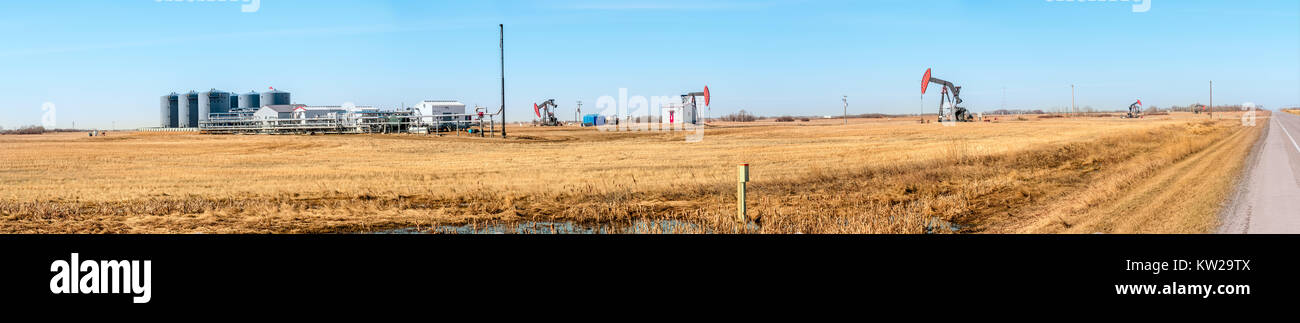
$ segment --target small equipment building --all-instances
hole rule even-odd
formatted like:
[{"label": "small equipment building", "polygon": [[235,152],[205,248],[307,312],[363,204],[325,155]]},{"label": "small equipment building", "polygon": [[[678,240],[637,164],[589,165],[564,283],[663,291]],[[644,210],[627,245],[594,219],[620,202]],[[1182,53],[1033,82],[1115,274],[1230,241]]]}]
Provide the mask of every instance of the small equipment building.
[{"label": "small equipment building", "polygon": [[262,107],[254,113],[254,119],[262,120],[279,119],[288,119],[292,118],[295,108],[299,107],[304,105],[270,105]]}]

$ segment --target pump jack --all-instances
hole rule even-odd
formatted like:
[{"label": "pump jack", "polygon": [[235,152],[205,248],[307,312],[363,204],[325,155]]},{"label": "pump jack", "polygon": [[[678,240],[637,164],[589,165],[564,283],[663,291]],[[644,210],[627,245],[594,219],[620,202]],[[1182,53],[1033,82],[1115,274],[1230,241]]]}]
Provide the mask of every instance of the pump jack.
[{"label": "pump jack", "polygon": [[[961,87],[955,85],[951,82],[936,78],[931,77],[931,69],[927,69],[923,77],[922,84],[922,94],[925,94],[930,83],[938,84],[943,86],[942,94],[939,111],[939,122],[953,121],[960,122],[974,122],[974,117],[963,107],[957,106],[963,102],[960,96]],[[944,111],[946,103],[951,103],[951,115],[945,114]]]},{"label": "pump jack", "polygon": [[1142,102],[1140,100],[1130,105],[1128,114],[1124,118],[1141,118],[1141,112]]},{"label": "pump jack", "polygon": [[1195,114],[1200,114],[1200,113],[1208,111],[1207,107],[1205,105],[1197,103],[1198,104],[1194,104],[1191,108]]},{"label": "pump jack", "polygon": [[[540,126],[560,126],[560,123],[555,115],[555,110],[558,106],[555,104],[554,99],[549,99],[539,104],[534,104],[535,113],[541,120],[536,124]],[[544,111],[546,115],[542,115]]]},{"label": "pump jack", "polygon": [[682,119],[687,124],[699,124],[700,114],[698,110],[697,97],[703,97],[706,107],[710,107],[711,94],[708,86],[705,86],[703,92],[692,92],[681,95],[682,105],[684,109]]}]

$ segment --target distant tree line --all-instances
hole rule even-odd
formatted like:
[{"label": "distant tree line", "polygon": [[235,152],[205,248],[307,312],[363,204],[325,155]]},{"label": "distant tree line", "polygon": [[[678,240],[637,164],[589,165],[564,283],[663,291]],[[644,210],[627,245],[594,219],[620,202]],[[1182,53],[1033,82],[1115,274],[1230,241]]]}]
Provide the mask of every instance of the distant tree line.
[{"label": "distant tree line", "polygon": [[1011,115],[1034,114],[1048,114],[1042,110],[1033,110],[1011,109],[999,109],[991,111],[985,113],[985,115]]},{"label": "distant tree line", "polygon": [[16,129],[6,129],[0,126],[0,135],[24,135],[48,133],[69,132],[84,132],[89,130],[76,129],[58,128],[50,129],[42,126],[32,125],[27,126],[23,126]]},{"label": "distant tree line", "polygon": [[740,110],[739,112],[731,114],[725,115],[716,120],[731,122],[753,122],[759,119],[752,114],[744,110]]},{"label": "distant tree line", "polygon": [[[1206,105],[1198,103],[1186,106],[1172,106],[1168,111],[1189,112],[1193,112],[1198,110],[1205,111],[1207,110],[1202,110]],[[1243,105],[1217,105],[1207,111],[1216,112],[1223,112],[1242,111]],[[1262,108],[1257,106],[1257,109]]]},{"label": "distant tree line", "polygon": [[11,129],[7,130],[0,127],[0,134],[9,135],[41,134],[47,131],[43,126],[25,126],[17,129]]}]

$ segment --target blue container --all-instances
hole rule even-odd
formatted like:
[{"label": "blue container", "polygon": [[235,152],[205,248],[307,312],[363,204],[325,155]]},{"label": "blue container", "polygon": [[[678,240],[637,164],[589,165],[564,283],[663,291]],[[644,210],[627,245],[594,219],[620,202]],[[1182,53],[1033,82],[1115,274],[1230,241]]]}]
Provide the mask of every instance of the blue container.
[{"label": "blue container", "polygon": [[590,114],[583,117],[583,127],[597,126],[601,126],[605,125],[606,121],[605,116],[594,114]]}]

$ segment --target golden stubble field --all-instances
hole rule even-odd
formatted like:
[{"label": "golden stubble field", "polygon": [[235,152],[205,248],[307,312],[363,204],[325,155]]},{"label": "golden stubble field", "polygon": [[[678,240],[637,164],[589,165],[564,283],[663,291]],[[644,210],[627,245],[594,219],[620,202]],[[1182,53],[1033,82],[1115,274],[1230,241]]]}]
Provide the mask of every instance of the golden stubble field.
[{"label": "golden stubble field", "polygon": [[[1208,233],[1218,224],[1215,217],[1261,127],[1242,127],[1234,114],[1220,113],[1215,121],[1203,115],[1179,114],[1142,119],[1001,117],[997,122],[954,125],[920,124],[914,119],[853,119],[847,127],[841,121],[721,123],[710,126],[702,143],[685,143],[683,133],[601,132],[594,129],[511,127],[512,139],[415,135],[244,136],[150,133],[117,133],[91,138],[82,133],[0,137],[0,233],[291,233],[370,232],[406,228],[423,232],[447,225],[485,225],[529,222],[568,223],[615,232],[658,233],[1058,233]],[[735,223],[736,164],[751,163],[750,225]]]}]

